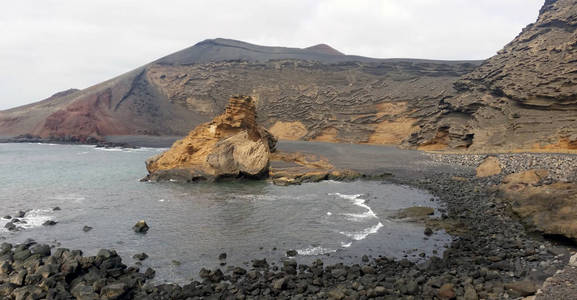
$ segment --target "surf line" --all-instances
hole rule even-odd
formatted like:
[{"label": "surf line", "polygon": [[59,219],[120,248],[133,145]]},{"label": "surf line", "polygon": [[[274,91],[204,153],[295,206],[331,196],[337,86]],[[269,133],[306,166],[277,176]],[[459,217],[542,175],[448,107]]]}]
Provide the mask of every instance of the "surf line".
[{"label": "surf line", "polygon": [[[350,218],[354,221],[360,221],[361,219],[372,218],[379,219],[372,209],[365,203],[366,199],[361,199],[362,194],[348,195],[337,193],[329,193],[329,195],[335,196],[352,201],[354,205],[361,207],[367,210],[365,213],[359,214],[354,214],[348,213],[343,215]],[[384,225],[379,221],[376,225],[369,227],[357,232],[348,232],[342,231],[338,233],[344,235],[353,240],[359,241],[364,239],[371,234],[377,233]],[[343,247],[350,247],[351,243],[341,243]]]}]

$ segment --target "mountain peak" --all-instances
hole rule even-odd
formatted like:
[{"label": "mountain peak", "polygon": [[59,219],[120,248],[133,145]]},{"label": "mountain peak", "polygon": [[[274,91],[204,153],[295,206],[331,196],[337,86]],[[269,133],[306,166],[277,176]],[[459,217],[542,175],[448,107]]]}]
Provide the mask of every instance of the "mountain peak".
[{"label": "mountain peak", "polygon": [[311,51],[319,54],[336,55],[345,55],[345,54],[341,52],[326,44],[318,44],[313,46],[305,48],[303,49],[306,50]]}]

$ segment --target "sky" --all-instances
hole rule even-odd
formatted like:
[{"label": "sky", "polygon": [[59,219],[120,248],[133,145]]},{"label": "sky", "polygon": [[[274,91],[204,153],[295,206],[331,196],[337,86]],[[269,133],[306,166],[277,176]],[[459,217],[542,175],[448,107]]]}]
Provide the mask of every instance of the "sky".
[{"label": "sky", "polygon": [[86,88],[206,39],[219,37],[235,39],[266,46],[305,47],[325,42],[343,53],[379,58],[419,58],[456,60],[467,59],[484,59],[493,55],[512,39],[528,24],[535,21],[544,0],[253,0],[247,1],[223,0],[19,0],[3,2],[0,12],[0,110],[42,100],[57,92],[71,88]]}]

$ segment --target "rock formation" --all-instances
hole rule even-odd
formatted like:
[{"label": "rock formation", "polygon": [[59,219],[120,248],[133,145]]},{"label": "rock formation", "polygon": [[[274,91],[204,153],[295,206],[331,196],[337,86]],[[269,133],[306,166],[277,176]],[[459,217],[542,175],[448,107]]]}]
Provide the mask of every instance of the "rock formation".
[{"label": "rock formation", "polygon": [[504,178],[502,183],[499,187],[500,194],[503,199],[511,203],[511,208],[531,230],[553,236],[563,236],[570,239],[577,240],[577,184],[573,183],[556,182],[552,183],[543,183],[548,175],[548,171],[544,170],[531,170],[523,172],[511,174]]},{"label": "rock formation", "polygon": [[156,181],[161,180],[175,180],[188,182],[226,177],[263,177],[268,176],[270,153],[275,150],[277,140],[267,130],[256,123],[256,103],[252,97],[244,96],[231,97],[224,113],[211,121],[200,125],[190,132],[188,136],[178,141],[167,151],[147,160],[146,165],[149,174],[148,179]]},{"label": "rock formation", "polygon": [[439,110],[430,115],[414,114],[413,118],[418,119],[419,128],[405,144],[412,147],[416,146],[422,149],[434,149],[457,148],[475,150],[573,150],[577,149],[577,34],[577,3],[573,0],[547,0],[541,10],[537,21],[529,25],[509,44],[474,71],[464,76],[454,84],[459,93],[454,96],[446,96],[438,102]]}]

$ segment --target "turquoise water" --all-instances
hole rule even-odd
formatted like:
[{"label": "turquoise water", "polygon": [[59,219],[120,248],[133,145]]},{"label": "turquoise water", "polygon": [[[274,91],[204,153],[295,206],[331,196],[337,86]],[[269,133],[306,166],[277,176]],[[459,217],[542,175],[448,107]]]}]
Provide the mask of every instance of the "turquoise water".
[{"label": "turquoise water", "polygon": [[[164,150],[151,148],[133,149],[103,149],[87,146],[36,144],[0,144],[0,216],[11,215],[20,210],[29,210],[24,220],[28,222],[20,232],[9,232],[4,229],[5,219],[0,219],[0,238],[10,242],[18,242],[31,238],[37,241],[82,250],[87,254],[95,254],[100,248],[115,248],[129,264],[133,264],[132,255],[145,251],[150,257],[143,263],[156,269],[158,281],[182,282],[197,275],[201,267],[218,267],[218,254],[225,251],[228,255],[227,264],[241,266],[252,258],[267,258],[271,263],[284,258],[286,250],[296,249],[299,253],[298,259],[306,263],[321,256],[330,262],[359,262],[362,254],[417,258],[414,248],[431,255],[433,250],[441,250],[451,239],[441,231],[428,239],[424,238],[422,225],[395,220],[390,217],[398,209],[413,206],[436,206],[429,193],[409,187],[374,181],[363,181],[344,183],[331,181],[297,186],[281,187],[263,181],[205,184],[146,183],[138,181],[146,174],[144,163],[145,159]],[[130,227],[140,219],[145,219],[152,229],[145,235],[135,234]],[[58,221],[57,225],[49,227],[40,225],[48,219]],[[84,225],[94,227],[90,232],[81,231]],[[51,210],[58,205],[60,211]]]}]

